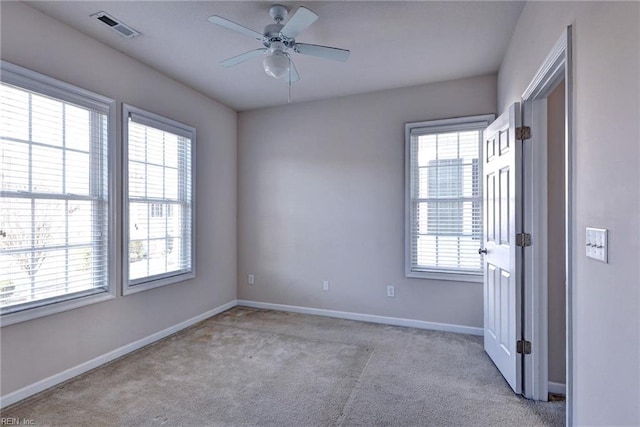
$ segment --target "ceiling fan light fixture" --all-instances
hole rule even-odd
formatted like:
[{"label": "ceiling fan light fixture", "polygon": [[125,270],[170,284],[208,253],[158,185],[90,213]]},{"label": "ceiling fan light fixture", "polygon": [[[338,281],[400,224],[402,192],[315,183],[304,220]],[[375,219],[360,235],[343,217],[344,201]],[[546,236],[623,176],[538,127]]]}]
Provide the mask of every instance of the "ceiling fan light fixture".
[{"label": "ceiling fan light fixture", "polygon": [[289,72],[290,64],[290,59],[282,50],[276,49],[266,55],[263,61],[263,65],[265,73],[270,76],[276,78],[280,78],[284,76]]}]

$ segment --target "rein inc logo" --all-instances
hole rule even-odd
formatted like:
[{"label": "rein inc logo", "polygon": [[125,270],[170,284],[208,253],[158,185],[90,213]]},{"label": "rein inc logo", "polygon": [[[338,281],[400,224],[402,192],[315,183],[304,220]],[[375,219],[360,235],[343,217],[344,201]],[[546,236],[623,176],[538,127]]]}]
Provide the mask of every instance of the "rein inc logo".
[{"label": "rein inc logo", "polygon": [[35,421],[31,419],[23,418],[2,417],[1,419],[0,417],[0,425],[4,426],[5,425],[35,425]]}]

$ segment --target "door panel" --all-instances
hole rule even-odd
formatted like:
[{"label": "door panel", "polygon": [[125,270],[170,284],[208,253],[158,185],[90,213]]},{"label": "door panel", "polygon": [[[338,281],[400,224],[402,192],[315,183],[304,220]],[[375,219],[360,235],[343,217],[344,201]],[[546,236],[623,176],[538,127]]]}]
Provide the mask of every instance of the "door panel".
[{"label": "door panel", "polygon": [[484,246],[486,253],[484,257],[485,276],[484,285],[484,342],[485,350],[491,358],[514,391],[520,395],[522,389],[521,366],[521,356],[516,351],[516,343],[521,333],[521,307],[520,274],[521,264],[520,253],[515,245],[515,234],[520,228],[521,208],[519,191],[521,176],[521,142],[515,139],[515,128],[520,120],[519,104],[514,104],[484,131],[484,146],[486,150],[483,172],[486,188],[484,199],[485,212],[484,225],[486,231]]},{"label": "door panel", "polygon": [[486,211],[487,213],[485,221],[486,238],[485,239],[486,242],[495,242],[496,238],[495,233],[495,200],[496,202],[495,193],[495,173],[491,173],[486,176],[486,186],[487,198],[488,202],[486,206]]},{"label": "door panel", "polygon": [[500,170],[499,178],[500,186],[499,184],[500,192],[499,203],[500,209],[498,219],[500,226],[500,238],[499,240],[501,245],[509,245],[509,230],[510,226],[509,205],[510,196],[509,191],[509,186],[510,168],[504,168]]}]

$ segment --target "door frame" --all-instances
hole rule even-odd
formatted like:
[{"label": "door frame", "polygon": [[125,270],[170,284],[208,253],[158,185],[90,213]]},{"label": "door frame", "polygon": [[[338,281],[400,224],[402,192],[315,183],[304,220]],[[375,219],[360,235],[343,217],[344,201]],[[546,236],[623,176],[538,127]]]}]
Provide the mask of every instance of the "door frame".
[{"label": "door frame", "polygon": [[545,59],[522,96],[523,124],[531,127],[531,139],[523,145],[524,165],[524,194],[525,205],[523,222],[533,237],[532,251],[525,251],[525,261],[523,331],[525,339],[532,342],[532,352],[524,360],[524,395],[535,400],[548,400],[548,363],[547,250],[547,159],[547,143],[546,124],[547,97],[561,80],[565,80],[565,207],[565,261],[566,275],[565,279],[566,305],[566,424],[572,426],[574,381],[573,358],[574,351],[573,338],[573,296],[575,292],[575,284],[573,280],[574,238],[575,233],[573,220],[574,194],[573,166],[574,162],[574,133],[572,35],[572,26],[568,26]]}]

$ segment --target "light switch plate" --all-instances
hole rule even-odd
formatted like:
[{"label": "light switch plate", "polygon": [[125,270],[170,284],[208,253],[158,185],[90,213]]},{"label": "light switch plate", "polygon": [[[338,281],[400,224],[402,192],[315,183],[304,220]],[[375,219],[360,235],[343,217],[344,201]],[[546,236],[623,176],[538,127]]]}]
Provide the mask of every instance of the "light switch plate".
[{"label": "light switch plate", "polygon": [[586,227],[586,256],[603,262],[608,264],[608,230],[605,229]]}]

